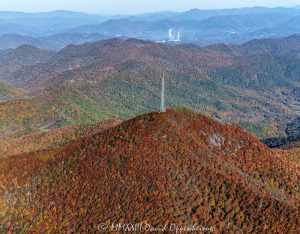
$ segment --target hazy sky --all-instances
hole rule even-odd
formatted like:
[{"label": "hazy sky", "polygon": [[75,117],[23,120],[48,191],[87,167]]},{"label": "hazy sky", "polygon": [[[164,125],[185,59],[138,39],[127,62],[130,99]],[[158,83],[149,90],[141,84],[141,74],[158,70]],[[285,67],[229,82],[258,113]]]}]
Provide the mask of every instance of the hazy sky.
[{"label": "hazy sky", "polygon": [[217,8],[249,7],[250,6],[266,6],[270,7],[281,6],[292,6],[300,4],[300,0],[209,0],[211,1],[203,0],[0,0],[0,11],[18,11],[35,12],[40,11],[65,10],[69,10],[87,12],[96,13],[119,14],[133,14],[146,12],[163,11],[167,10],[178,11],[183,11],[194,8],[206,9]]}]

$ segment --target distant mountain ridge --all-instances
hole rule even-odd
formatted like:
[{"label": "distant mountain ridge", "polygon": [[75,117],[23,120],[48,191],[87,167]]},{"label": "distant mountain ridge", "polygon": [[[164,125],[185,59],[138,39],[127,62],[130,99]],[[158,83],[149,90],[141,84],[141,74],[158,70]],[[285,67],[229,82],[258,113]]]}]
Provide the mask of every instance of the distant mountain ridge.
[{"label": "distant mountain ridge", "polygon": [[63,49],[66,46],[70,44],[82,44],[88,42],[92,42],[100,40],[107,39],[107,37],[99,34],[92,34],[70,33],[65,33],[63,34],[58,34],[46,37],[36,37],[24,36],[16,34],[8,34],[0,35],[0,49],[16,48],[22,45],[29,45],[37,47],[45,50],[56,51]]},{"label": "distant mountain ridge", "polygon": [[[208,10],[193,9],[186,12],[162,12],[125,16],[109,16],[93,15],[84,13],[63,11],[39,13],[26,13],[0,12],[0,35],[1,49],[14,48],[20,45],[28,43],[34,46],[45,49],[58,50],[68,44],[76,44],[99,40],[99,39],[120,37],[125,38],[134,38],[153,41],[159,41],[173,44],[175,41],[169,41],[168,29],[173,29],[174,33],[180,33],[180,39],[174,43],[193,43],[201,45],[206,45],[216,43],[228,43],[241,44],[254,38],[285,37],[300,32],[300,9],[295,7],[287,8],[280,7],[274,8],[253,7],[254,8]],[[19,34],[19,40],[14,43],[6,43],[9,38],[6,34]],[[67,40],[65,35],[69,35]],[[10,39],[14,42],[14,37]],[[30,39],[25,37],[34,37]]]},{"label": "distant mountain ridge", "polygon": [[[127,37],[134,37],[145,40],[168,40],[168,30],[172,28],[181,33],[181,40],[186,43],[207,44],[222,42],[237,43],[241,43],[251,39],[256,38],[272,36],[272,37],[276,36],[275,30],[268,34],[272,29],[284,29],[283,33],[278,32],[278,36],[287,36],[295,33],[300,32],[300,28],[297,22],[297,16],[300,12],[298,12],[293,15],[281,13],[265,14],[233,15],[228,15],[214,16],[200,20],[189,20],[191,19],[177,20],[163,19],[156,22],[150,21],[141,21],[124,19],[120,19],[111,21],[107,21],[97,26],[82,26],[69,30],[70,32],[93,33],[97,33],[113,37],[117,35],[121,35]],[[256,35],[251,37],[251,34]]]},{"label": "distant mountain ridge", "polygon": [[[6,32],[0,28],[0,34],[4,34],[11,33],[24,35],[29,36],[48,36],[61,33],[62,30],[80,25],[100,23],[115,17],[109,17],[98,15],[94,15],[85,13],[68,11],[61,11],[45,12],[35,13],[13,12],[6,12],[0,11],[0,15],[1,25],[6,26],[4,25],[8,24],[12,25],[6,30],[11,30]],[[25,27],[19,34],[18,29],[12,26],[14,24]]]}]

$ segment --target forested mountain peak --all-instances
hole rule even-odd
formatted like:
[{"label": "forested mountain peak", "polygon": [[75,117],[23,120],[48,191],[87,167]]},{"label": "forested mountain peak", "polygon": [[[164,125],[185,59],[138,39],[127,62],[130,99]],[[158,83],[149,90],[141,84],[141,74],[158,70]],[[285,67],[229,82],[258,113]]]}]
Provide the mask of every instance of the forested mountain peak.
[{"label": "forested mountain peak", "polygon": [[[200,114],[197,114],[185,109],[175,110],[168,109],[166,113],[154,112],[137,117],[122,123],[118,126],[74,142],[47,154],[47,158],[33,154],[0,160],[1,189],[8,192],[5,188],[14,188],[19,191],[16,199],[18,206],[17,210],[9,207],[12,220],[8,229],[15,230],[21,226],[27,231],[48,230],[54,232],[72,229],[84,232],[92,232],[97,230],[100,221],[110,225],[121,220],[128,222],[143,222],[159,226],[174,223],[178,225],[187,225],[201,220],[203,226],[210,226],[216,231],[226,230],[229,225],[231,230],[242,230],[246,232],[269,230],[273,232],[280,232],[288,228],[291,233],[298,229],[299,211],[297,207],[299,196],[297,186],[299,175],[296,165],[284,158],[284,152],[271,150],[237,126],[229,124],[222,124]],[[5,224],[6,199],[4,196],[3,200],[1,221]],[[18,211],[24,205],[24,211],[19,215]],[[32,201],[28,205],[23,203],[28,200]],[[20,171],[16,179],[15,170]],[[13,171],[11,166],[14,161]],[[281,223],[277,224],[280,217]]]}]

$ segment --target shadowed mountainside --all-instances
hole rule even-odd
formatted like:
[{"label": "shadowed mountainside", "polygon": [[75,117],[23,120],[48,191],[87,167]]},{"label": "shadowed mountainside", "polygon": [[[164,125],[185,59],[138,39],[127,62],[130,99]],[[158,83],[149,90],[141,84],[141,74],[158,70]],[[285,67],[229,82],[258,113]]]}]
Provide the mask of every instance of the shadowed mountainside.
[{"label": "shadowed mountainside", "polygon": [[270,147],[275,148],[281,147],[282,148],[286,148],[299,147],[300,145],[300,118],[298,117],[293,121],[287,124],[287,126],[285,130],[286,133],[286,137],[274,137],[265,139],[264,142],[266,144]]}]

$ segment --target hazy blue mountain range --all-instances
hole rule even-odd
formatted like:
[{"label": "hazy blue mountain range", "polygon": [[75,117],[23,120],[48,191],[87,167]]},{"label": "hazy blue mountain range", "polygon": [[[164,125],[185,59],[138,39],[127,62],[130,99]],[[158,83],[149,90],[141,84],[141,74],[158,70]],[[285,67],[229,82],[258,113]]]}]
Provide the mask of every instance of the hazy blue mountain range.
[{"label": "hazy blue mountain range", "polygon": [[300,9],[296,7],[290,8],[286,8],[280,7],[274,8],[256,7],[253,7],[249,8],[238,8],[230,9],[210,10],[192,9],[189,11],[185,12],[169,17],[169,19],[176,20],[201,20],[216,16],[237,15],[244,15],[263,14],[273,14],[282,13],[286,14],[295,15],[299,14],[298,9]]},{"label": "hazy blue mountain range", "polygon": [[107,39],[109,37],[94,33],[64,33],[62,34],[58,34],[45,37],[37,37],[27,36],[15,34],[6,34],[0,36],[0,49],[15,48],[25,44],[33,46],[47,50],[56,51],[61,49],[70,44],[82,44],[87,42],[91,42],[99,40]]},{"label": "hazy blue mountain range", "polygon": [[[59,50],[69,44],[80,44],[86,42],[96,41],[100,39],[120,37],[125,38],[135,38],[144,40],[157,41],[168,43],[193,43],[201,45],[206,45],[216,43],[227,43],[240,44],[255,38],[284,37],[300,32],[300,7],[286,8],[272,8],[254,7],[253,8],[210,10],[203,10],[195,9],[185,12],[162,12],[125,16],[117,16],[95,15],[77,12],[61,11],[38,13],[0,12],[0,49],[15,48],[21,45],[26,44],[49,50]],[[169,29],[172,29],[173,39],[177,39],[178,33],[180,33],[180,40],[175,41],[173,40],[169,41]]]},{"label": "hazy blue mountain range", "polygon": [[113,17],[102,16],[83,13],[78,12],[64,11],[55,11],[53,12],[34,13],[12,12],[0,12],[0,34],[10,33],[14,33],[19,34],[30,36],[46,36],[56,34],[64,30],[69,28],[74,27],[81,25],[91,24],[95,24],[103,22]]}]

